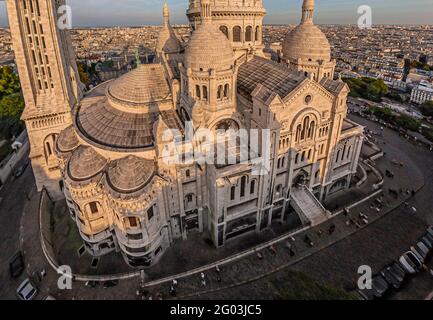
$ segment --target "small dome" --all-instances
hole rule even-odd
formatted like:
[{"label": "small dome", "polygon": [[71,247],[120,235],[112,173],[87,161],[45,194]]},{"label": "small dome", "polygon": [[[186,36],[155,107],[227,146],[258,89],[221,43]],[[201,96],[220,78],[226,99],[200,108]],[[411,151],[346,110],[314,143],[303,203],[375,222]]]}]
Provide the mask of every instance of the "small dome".
[{"label": "small dome", "polygon": [[71,178],[75,180],[83,180],[91,178],[95,176],[101,172],[104,168],[107,162],[107,161],[103,156],[98,153],[91,147],[82,145],[77,148],[73,153],[69,161],[69,173]]},{"label": "small dome", "polygon": [[144,187],[152,178],[155,172],[155,165],[153,161],[133,156],[129,156],[112,162],[107,172],[109,182],[113,188],[114,188],[118,191],[132,192]]},{"label": "small dome", "polygon": [[182,50],[182,46],[180,41],[173,29],[169,26],[164,26],[159,33],[158,41],[156,46],[157,50],[157,51],[167,53],[178,53]]},{"label": "small dome", "polygon": [[194,31],[188,43],[185,54],[185,67],[194,70],[198,70],[202,69],[206,71],[210,69],[221,70],[221,71],[230,69],[234,63],[234,53],[230,42],[224,34],[220,31],[216,25],[209,23],[202,24],[196,31]]},{"label": "small dome", "polygon": [[137,68],[132,71],[127,73],[111,83],[107,90],[108,97],[117,104],[128,106],[137,106],[146,105],[152,102],[158,101],[166,99],[170,96],[170,90],[167,83],[162,66],[159,64],[140,64]]},{"label": "small dome", "polygon": [[71,125],[60,132],[59,136],[57,140],[57,147],[60,152],[69,152],[76,148],[79,144],[79,141],[75,132],[75,128]]},{"label": "small dome", "polygon": [[287,35],[283,43],[283,52],[284,58],[294,60],[301,59],[304,61],[312,61],[316,62],[322,60],[328,63],[331,59],[331,47],[329,42],[325,35],[318,27],[313,24],[300,24],[292,31]]}]

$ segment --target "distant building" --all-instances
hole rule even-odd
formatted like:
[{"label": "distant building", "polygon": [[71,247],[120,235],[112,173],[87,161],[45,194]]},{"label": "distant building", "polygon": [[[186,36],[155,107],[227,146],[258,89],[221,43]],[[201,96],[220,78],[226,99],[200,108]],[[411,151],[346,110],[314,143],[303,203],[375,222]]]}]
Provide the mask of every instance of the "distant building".
[{"label": "distant building", "polygon": [[422,104],[429,101],[433,101],[433,85],[430,83],[426,81],[421,81],[420,84],[414,87],[411,94],[411,102],[419,104]]}]

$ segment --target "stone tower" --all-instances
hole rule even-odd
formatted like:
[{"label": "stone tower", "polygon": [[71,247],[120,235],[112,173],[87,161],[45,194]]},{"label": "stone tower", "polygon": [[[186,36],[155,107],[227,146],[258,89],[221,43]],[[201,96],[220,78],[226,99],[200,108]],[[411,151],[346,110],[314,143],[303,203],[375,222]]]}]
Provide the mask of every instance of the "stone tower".
[{"label": "stone tower", "polygon": [[63,28],[67,11],[64,0],[7,0],[7,7],[14,50],[26,107],[22,116],[27,128],[31,148],[30,157],[38,190],[47,189],[52,198],[58,199],[63,197],[61,177],[57,158],[54,153],[57,136],[61,131],[72,123],[71,109],[78,103],[82,95],[75,59],[68,30]]},{"label": "stone tower", "polygon": [[304,72],[306,75],[310,75],[315,80],[319,82],[324,78],[333,79],[336,64],[335,60],[331,59],[331,47],[329,42],[324,33],[318,27],[314,25],[314,11],[315,5],[314,0],[304,0],[302,8],[302,19],[300,24],[293,30],[287,34],[284,41],[282,50],[283,54],[282,61],[288,65],[291,70]]},{"label": "stone tower", "polygon": [[182,93],[181,105],[184,110],[181,110],[180,114],[188,114],[187,118],[192,118],[195,126],[199,126],[212,129],[216,124],[215,120],[226,117],[231,118],[236,111],[236,78],[237,68],[234,61],[235,60],[232,46],[230,42],[219,29],[218,25],[214,24],[213,20],[211,0],[202,0],[200,4],[201,6],[201,23],[192,34],[185,52],[184,60],[184,64],[181,69]]},{"label": "stone tower", "polygon": [[[262,0],[211,0],[212,13],[213,23],[218,25],[219,29],[224,33],[231,42],[234,50],[236,59],[241,57],[248,53],[255,53],[260,55],[263,49],[262,32],[263,19],[266,13]],[[195,30],[200,22],[200,0],[190,0],[189,6],[187,13],[188,19]]]}]

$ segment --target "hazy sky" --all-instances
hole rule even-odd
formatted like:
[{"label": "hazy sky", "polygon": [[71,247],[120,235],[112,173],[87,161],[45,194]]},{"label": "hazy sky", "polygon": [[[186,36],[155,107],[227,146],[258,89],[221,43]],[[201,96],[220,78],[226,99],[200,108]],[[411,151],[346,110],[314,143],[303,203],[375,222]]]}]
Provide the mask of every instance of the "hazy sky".
[{"label": "hazy sky", "polygon": [[[355,24],[358,18],[357,9],[359,5],[371,5],[373,14],[373,24],[433,24],[433,0],[316,0],[316,19],[317,24]],[[163,0],[66,0],[73,10],[73,26],[82,26],[145,25],[161,23],[161,11]],[[264,0],[264,5],[267,10],[267,15],[264,23],[281,24],[294,24],[299,22],[302,0]],[[171,23],[183,23],[187,21],[185,16],[188,0],[168,0],[172,16]],[[0,0],[0,26],[7,25],[5,2]]]}]

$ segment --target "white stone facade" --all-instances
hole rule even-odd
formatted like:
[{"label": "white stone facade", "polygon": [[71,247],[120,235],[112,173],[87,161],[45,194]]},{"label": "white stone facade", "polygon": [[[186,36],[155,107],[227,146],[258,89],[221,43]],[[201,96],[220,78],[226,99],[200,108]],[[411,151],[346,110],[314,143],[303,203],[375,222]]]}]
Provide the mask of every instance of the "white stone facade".
[{"label": "white stone facade", "polygon": [[[56,101],[50,105],[56,117],[63,116],[63,121],[47,121],[53,116],[50,110],[38,109],[41,124],[50,130],[29,130],[33,155],[40,153],[46,135],[54,134],[52,141],[53,161],[56,165],[56,176],[41,176],[35,171],[38,186],[45,185],[51,194],[58,194],[50,185],[62,186],[72,216],[78,226],[88,252],[96,256],[116,250],[121,252],[128,264],[138,267],[151,266],[158,262],[167,248],[175,241],[188,238],[189,232],[207,232],[217,248],[248,233],[258,233],[278,222],[298,220],[305,225],[314,225],[327,219],[330,215],[319,202],[329,195],[349,187],[352,177],[356,172],[363,139],[363,128],[346,119],[348,87],[340,80],[334,81],[331,76],[316,77],[264,58],[261,53],[261,29],[264,12],[262,0],[238,1],[201,0],[192,2],[188,14],[196,26],[187,44],[181,42],[168,24],[168,7],[164,5],[164,27],[158,43],[156,63],[142,65],[118,79],[104,83],[81,98]],[[190,120],[194,134],[208,128],[221,139],[218,148],[234,141],[235,163],[217,164],[198,161],[175,163],[167,161],[166,152],[169,146],[187,136]],[[23,41],[27,36],[21,32],[23,23],[14,16],[19,1],[9,1],[9,9],[23,88],[27,96],[26,123],[31,128],[35,120],[30,116],[33,109],[30,87],[35,85],[29,57],[20,52],[32,47]],[[244,34],[247,25],[259,31],[259,40],[237,43],[221,31],[222,20],[231,29],[240,23]],[[70,97],[77,80],[69,75],[53,80],[58,97]],[[209,142],[210,134],[184,143],[180,159],[187,158],[191,147],[202,148]],[[60,66],[58,70],[74,70],[72,57],[53,53],[52,60]],[[44,172],[54,172],[42,155],[32,157],[34,169],[40,166]],[[229,139],[228,128],[236,133],[247,132],[247,144],[242,144],[242,139]],[[70,47],[64,39],[50,38],[50,43]],[[55,1],[38,1],[55,13]],[[255,133],[266,134],[254,144],[252,138]],[[247,151],[248,161],[235,158]],[[312,10],[310,0],[303,7]],[[333,62],[329,59],[330,71],[333,75]],[[268,168],[264,175],[259,169]]]},{"label": "white stone facade", "polygon": [[422,82],[413,88],[411,93],[411,97],[410,101],[417,104],[423,104],[426,102],[433,101],[433,86],[432,84],[425,81],[422,81]]}]

